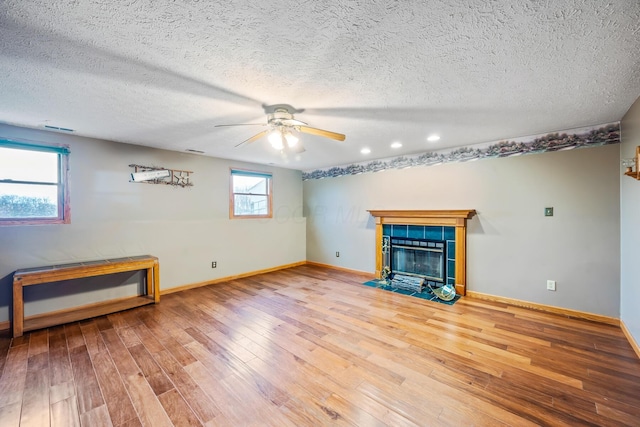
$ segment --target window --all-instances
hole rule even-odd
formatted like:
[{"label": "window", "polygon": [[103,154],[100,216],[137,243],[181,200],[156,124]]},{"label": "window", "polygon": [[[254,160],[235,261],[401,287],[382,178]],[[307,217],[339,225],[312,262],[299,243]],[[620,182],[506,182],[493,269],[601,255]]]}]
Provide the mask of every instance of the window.
[{"label": "window", "polygon": [[70,211],[67,184],[68,162],[69,150],[67,146],[57,146],[26,142],[22,142],[0,139],[0,225],[49,224],[70,223]]},{"label": "window", "polygon": [[230,218],[272,218],[272,175],[268,173],[231,169],[230,208]]}]

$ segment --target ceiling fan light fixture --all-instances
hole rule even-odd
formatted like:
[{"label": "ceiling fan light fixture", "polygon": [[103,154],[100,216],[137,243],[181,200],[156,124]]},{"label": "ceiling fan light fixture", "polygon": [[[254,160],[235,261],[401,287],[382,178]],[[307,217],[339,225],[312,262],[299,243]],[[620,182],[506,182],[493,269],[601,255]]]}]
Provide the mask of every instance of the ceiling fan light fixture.
[{"label": "ceiling fan light fixture", "polygon": [[278,149],[276,150],[281,150],[284,148],[283,137],[282,133],[278,130],[273,130],[275,131],[270,132],[268,136],[268,139],[273,148]]},{"label": "ceiling fan light fixture", "polygon": [[290,132],[285,132],[284,135],[286,141],[289,148],[293,148],[299,142],[299,138],[294,135]]}]

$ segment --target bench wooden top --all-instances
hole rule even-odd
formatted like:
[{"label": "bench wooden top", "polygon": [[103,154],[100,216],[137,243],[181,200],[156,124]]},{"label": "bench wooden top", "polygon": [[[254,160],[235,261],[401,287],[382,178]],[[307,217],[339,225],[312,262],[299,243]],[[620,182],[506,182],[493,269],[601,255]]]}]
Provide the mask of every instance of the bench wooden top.
[{"label": "bench wooden top", "polygon": [[18,285],[25,286],[84,277],[88,277],[121,272],[147,269],[152,267],[158,263],[158,258],[150,255],[135,256],[111,259],[80,262],[20,269],[14,272],[14,285]]}]

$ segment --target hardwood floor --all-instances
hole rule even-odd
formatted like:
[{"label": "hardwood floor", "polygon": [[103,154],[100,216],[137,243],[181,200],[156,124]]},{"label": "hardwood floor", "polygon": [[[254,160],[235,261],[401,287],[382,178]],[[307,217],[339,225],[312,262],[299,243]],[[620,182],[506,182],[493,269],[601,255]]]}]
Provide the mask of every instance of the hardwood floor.
[{"label": "hardwood floor", "polygon": [[6,331],[0,338],[0,426],[232,426],[316,426],[329,425],[460,426],[469,425],[640,426],[640,362],[619,328],[465,297],[451,307],[363,286],[364,276],[308,265],[162,296],[162,303],[38,331],[13,340]]}]

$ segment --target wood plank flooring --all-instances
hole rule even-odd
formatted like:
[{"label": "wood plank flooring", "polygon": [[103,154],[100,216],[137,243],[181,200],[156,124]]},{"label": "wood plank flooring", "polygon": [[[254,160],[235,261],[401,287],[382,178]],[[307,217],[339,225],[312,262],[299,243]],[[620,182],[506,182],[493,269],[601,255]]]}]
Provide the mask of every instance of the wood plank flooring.
[{"label": "wood plank flooring", "polygon": [[299,267],[165,295],[161,303],[29,333],[12,340],[8,331],[0,334],[0,426],[299,426],[386,426],[532,426],[640,426],[640,362],[618,327],[532,311],[508,305],[465,298],[450,306],[395,294],[361,285],[368,277],[312,266]]}]

